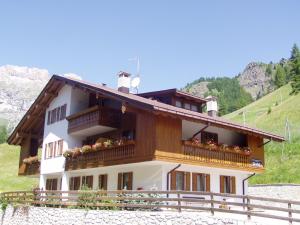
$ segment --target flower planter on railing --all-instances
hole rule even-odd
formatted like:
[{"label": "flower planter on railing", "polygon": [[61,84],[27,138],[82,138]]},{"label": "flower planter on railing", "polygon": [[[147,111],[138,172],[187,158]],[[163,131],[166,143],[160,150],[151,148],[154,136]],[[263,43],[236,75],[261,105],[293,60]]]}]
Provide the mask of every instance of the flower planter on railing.
[{"label": "flower planter on railing", "polygon": [[81,152],[81,153],[71,154],[66,157],[66,162],[65,169],[68,170],[84,168],[92,168],[106,165],[107,164],[113,164],[119,161],[133,157],[135,153],[135,145],[134,141],[129,141],[121,145],[117,145],[105,147],[96,150],[91,148],[90,151]]},{"label": "flower planter on railing", "polygon": [[222,165],[226,167],[233,167],[250,168],[254,166],[251,164],[250,155],[250,154],[239,151],[235,151],[230,149],[210,148],[209,146],[200,144],[194,144],[188,141],[184,141],[183,144],[183,155],[184,153],[186,159],[209,164]]}]

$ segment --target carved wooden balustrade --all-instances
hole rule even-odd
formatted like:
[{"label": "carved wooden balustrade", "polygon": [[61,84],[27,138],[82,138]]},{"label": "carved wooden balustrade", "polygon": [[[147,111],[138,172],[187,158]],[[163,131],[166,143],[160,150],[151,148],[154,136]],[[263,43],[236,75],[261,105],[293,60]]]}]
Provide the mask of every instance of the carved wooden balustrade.
[{"label": "carved wooden balustrade", "polygon": [[73,170],[89,168],[93,168],[101,166],[119,164],[126,163],[126,160],[129,159],[133,158],[135,154],[135,143],[132,141],[131,143],[123,144],[119,146],[114,146],[105,148],[101,150],[85,153],[79,156],[74,158],[70,157],[71,158],[66,158],[66,161],[65,170]]}]

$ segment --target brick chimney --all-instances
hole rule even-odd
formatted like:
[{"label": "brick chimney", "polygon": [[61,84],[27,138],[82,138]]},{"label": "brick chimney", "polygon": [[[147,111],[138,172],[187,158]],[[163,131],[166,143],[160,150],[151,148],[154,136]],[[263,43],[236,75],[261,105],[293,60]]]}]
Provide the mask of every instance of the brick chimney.
[{"label": "brick chimney", "polygon": [[124,93],[129,93],[130,85],[130,76],[132,76],[128,73],[121,71],[118,74],[118,91],[120,91]]},{"label": "brick chimney", "polygon": [[217,98],[213,96],[210,96],[206,97],[206,100],[208,100],[206,104],[207,108],[207,114],[212,117],[217,117],[218,111]]}]

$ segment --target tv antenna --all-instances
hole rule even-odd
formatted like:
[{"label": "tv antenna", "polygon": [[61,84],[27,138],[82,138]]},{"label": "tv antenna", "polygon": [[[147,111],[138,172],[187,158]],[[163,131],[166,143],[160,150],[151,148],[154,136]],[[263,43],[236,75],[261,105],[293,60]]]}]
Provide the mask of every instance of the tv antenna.
[{"label": "tv antenna", "polygon": [[136,61],[137,65],[136,69],[137,69],[136,75],[131,79],[131,86],[136,92],[137,93],[138,93],[138,89],[140,82],[140,62],[139,57],[137,57],[129,59],[129,61]]}]

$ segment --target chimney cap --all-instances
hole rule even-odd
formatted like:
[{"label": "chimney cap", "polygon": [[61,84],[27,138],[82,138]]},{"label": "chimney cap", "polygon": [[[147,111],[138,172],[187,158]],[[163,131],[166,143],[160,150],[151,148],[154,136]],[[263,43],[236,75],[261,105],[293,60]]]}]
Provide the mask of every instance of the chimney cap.
[{"label": "chimney cap", "polygon": [[217,97],[215,96],[210,96],[212,95],[208,96],[205,98],[205,99],[209,101],[217,101]]},{"label": "chimney cap", "polygon": [[118,74],[119,77],[130,77],[131,75],[132,74],[122,71],[121,70]]}]

